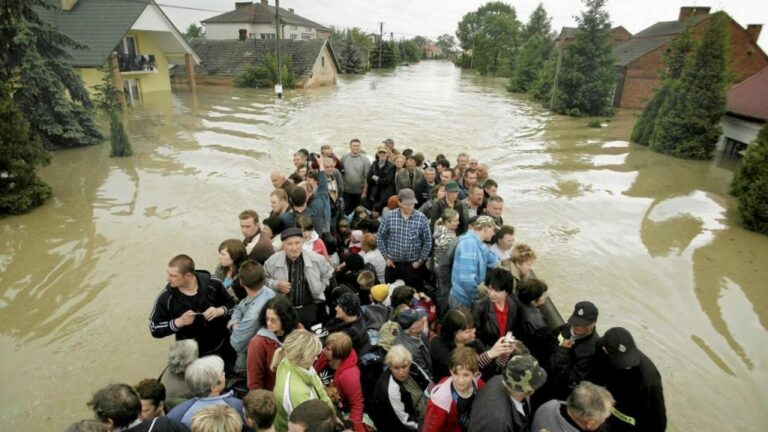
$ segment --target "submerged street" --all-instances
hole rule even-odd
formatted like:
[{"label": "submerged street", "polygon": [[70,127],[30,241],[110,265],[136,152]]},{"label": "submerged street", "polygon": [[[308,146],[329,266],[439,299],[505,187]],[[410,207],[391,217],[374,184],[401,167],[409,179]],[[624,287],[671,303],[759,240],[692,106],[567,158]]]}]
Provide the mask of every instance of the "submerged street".
[{"label": "submerged street", "polygon": [[290,170],[292,152],[302,147],[315,151],[329,143],[339,157],[347,152],[350,139],[359,138],[369,155],[384,138],[393,138],[399,147],[423,152],[431,160],[440,152],[453,161],[461,150],[489,165],[505,203],[504,219],[516,228],[516,241],[530,244],[538,255],[535,274],[548,283],[553,301],[566,318],[577,300],[592,300],[600,309],[598,333],[618,325],[631,330],[641,350],[652,358],[662,375],[670,430],[766,430],[768,419],[761,411],[768,402],[768,331],[768,237],[746,231],[739,224],[734,200],[726,193],[733,171],[723,163],[682,161],[658,154],[627,142],[636,114],[621,111],[601,129],[587,127],[588,120],[557,116],[504,90],[505,80],[478,77],[446,62],[429,61],[413,66],[341,79],[336,87],[290,91],[279,101],[267,90],[209,87],[149,95],[140,107],[130,110],[126,124],[133,146],[133,158],[109,158],[109,145],[55,152],[41,176],[54,188],[54,198],[30,214],[0,219],[0,355],[3,359],[0,422],[10,430],[59,430],[77,419],[92,416],[85,404],[95,390],[111,382],[134,383],[161,373],[172,339],[152,340],[146,325],[150,310],[165,281],[166,262],[177,253],[190,254],[200,268],[212,270],[217,262],[217,246],[223,239],[240,237],[237,214],[247,207],[268,214],[271,169]]}]

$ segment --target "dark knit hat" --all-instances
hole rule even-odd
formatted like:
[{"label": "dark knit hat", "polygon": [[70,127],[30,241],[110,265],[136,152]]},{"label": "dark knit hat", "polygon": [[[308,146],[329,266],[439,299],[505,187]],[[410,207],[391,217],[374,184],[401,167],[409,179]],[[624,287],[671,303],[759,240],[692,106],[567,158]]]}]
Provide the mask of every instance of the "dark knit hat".
[{"label": "dark knit hat", "polygon": [[358,296],[353,293],[348,292],[340,296],[337,300],[337,304],[347,316],[360,316],[360,304]]}]

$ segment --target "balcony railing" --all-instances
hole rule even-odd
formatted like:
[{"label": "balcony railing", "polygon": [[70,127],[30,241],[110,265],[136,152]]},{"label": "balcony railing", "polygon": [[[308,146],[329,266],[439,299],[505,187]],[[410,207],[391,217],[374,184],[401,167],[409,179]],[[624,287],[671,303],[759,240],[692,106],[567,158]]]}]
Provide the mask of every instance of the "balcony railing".
[{"label": "balcony railing", "polygon": [[123,54],[117,54],[118,66],[119,72],[156,72],[156,59],[154,55],[140,54],[135,55]]}]

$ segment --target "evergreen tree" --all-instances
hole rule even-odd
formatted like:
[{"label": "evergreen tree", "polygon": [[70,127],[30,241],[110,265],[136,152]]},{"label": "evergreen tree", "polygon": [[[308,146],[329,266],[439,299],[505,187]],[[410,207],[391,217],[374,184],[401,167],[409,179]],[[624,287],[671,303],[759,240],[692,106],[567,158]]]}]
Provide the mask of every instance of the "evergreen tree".
[{"label": "evergreen tree", "polygon": [[558,53],[553,49],[550,54],[550,55],[543,63],[541,68],[537,73],[535,80],[530,85],[528,93],[533,100],[546,104],[550,102],[556,67]]},{"label": "evergreen tree", "polygon": [[349,74],[359,74],[364,72],[364,69],[360,55],[357,49],[354,45],[350,37],[346,37],[344,40],[342,49],[340,54],[339,61],[342,71]]},{"label": "evergreen tree", "polygon": [[659,109],[653,133],[650,140],[650,147],[657,151],[677,157],[689,159],[710,159],[721,132],[720,120],[725,112],[726,102],[725,94],[727,83],[727,62],[726,49],[728,45],[727,19],[724,13],[720,12],[712,15],[708,20],[702,40],[697,45],[685,62],[679,80],[670,86],[669,95]]},{"label": "evergreen tree", "polygon": [[587,8],[577,19],[579,31],[573,43],[566,48],[563,56],[558,86],[554,91],[556,92],[555,108],[557,112],[578,116],[599,116],[612,113],[612,96],[617,78],[617,72],[614,65],[613,49],[610,42],[610,25],[609,16],[605,8],[605,0],[583,0]]},{"label": "evergreen tree", "polygon": [[768,124],[761,129],[755,142],[748,147],[746,154],[731,184],[731,192],[736,198],[744,226],[749,229],[768,236]]},{"label": "evergreen tree", "polygon": [[536,9],[532,13],[527,24],[522,29],[520,37],[521,43],[525,44],[529,39],[535,35],[539,35],[548,38],[551,32],[551,19],[544,8],[542,3],[539,3]]},{"label": "evergreen tree", "polygon": [[[381,46],[381,68],[386,69],[393,68],[399,64],[399,49],[396,48],[394,42],[383,42]],[[370,63],[372,68],[379,68],[379,45],[373,47],[370,53]]]},{"label": "evergreen tree", "polygon": [[111,63],[108,63],[108,67],[103,71],[102,84],[95,86],[96,94],[95,100],[99,108],[109,116],[110,120],[110,127],[111,157],[124,157],[132,155],[131,144],[123,125],[122,120],[119,115],[123,108],[120,101],[120,93],[123,89],[119,89],[113,84],[112,77],[114,69]]},{"label": "evergreen tree", "polygon": [[663,79],[662,86],[655,94],[651,100],[645,107],[643,112],[635,125],[631,136],[631,140],[636,143],[647,146],[649,143],[654,131],[659,110],[670,93],[670,90],[673,85],[680,77],[686,57],[693,47],[693,42],[691,38],[692,33],[692,29],[689,24],[669,45],[669,52],[665,52],[663,55],[667,65],[667,70],[662,76]]},{"label": "evergreen tree", "polygon": [[16,106],[10,96],[8,86],[4,82],[0,84],[0,118],[4,119],[0,123],[0,192],[0,215],[25,213],[42,204],[45,199],[51,195],[51,188],[37,176],[36,171],[37,167],[49,164],[49,154],[37,136],[30,132],[28,123]]},{"label": "evergreen tree", "polygon": [[0,33],[0,47],[3,51],[0,76],[5,82],[24,83],[12,91],[15,103],[29,123],[32,131],[48,147],[76,147],[100,143],[103,138],[94,121],[93,105],[80,77],[67,62],[66,48],[86,48],[40,19],[32,6],[49,8],[55,7],[42,0],[12,0],[3,3],[3,29]]},{"label": "evergreen tree", "polygon": [[517,58],[516,66],[510,78],[508,89],[513,92],[523,93],[529,90],[538,77],[545,61],[551,56],[554,47],[552,42],[549,38],[536,33],[524,44]]}]

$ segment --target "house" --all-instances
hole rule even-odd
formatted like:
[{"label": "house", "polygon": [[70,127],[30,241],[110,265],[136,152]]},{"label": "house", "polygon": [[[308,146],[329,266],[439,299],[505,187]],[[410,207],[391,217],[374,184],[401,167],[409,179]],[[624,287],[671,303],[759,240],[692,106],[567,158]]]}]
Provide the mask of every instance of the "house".
[{"label": "house", "polygon": [[[616,63],[620,76],[614,96],[614,105],[621,108],[642,109],[661,85],[661,72],[667,68],[662,55],[670,50],[669,43],[689,24],[693,26],[694,38],[700,38],[711,15],[709,7],[682,7],[677,21],[659,22],[634,35],[630,40],[615,48]],[[728,16],[728,29],[730,41],[727,54],[734,80],[737,84],[768,66],[768,55],[756,44],[763,25],[751,24],[745,29]]]},{"label": "house", "polygon": [[442,51],[435,43],[430,43],[423,48],[425,58],[428,59],[441,58],[443,55]]},{"label": "house", "polygon": [[766,68],[731,88],[727,93],[727,110],[721,121],[721,125],[723,129],[723,133],[716,148],[728,155],[740,154],[756,139],[760,130],[768,121],[768,68]]},{"label": "house", "polygon": [[[610,40],[613,47],[620,45],[629,40],[632,36],[632,34],[622,26],[612,27],[610,31]],[[562,27],[561,31],[554,39],[556,45],[558,46],[562,43],[566,45],[575,41],[575,38],[579,31],[578,27]]]},{"label": "house", "polygon": [[[110,62],[114,67],[112,79],[117,87],[124,89],[124,102],[131,105],[139,103],[146,94],[162,91],[170,91],[169,64],[175,63],[196,64],[200,61],[192,49],[154,0],[49,0],[56,8],[39,10],[39,16],[73,39],[87,46],[87,50],[68,50],[71,64],[83,80],[88,89],[100,84],[105,72],[98,69],[105,67]],[[188,85],[194,86],[194,75],[184,77]]]},{"label": "house", "polygon": [[[201,84],[231,85],[233,80],[247,65],[263,65],[265,54],[274,54],[277,41],[264,39],[228,40],[212,40],[205,38],[194,38],[189,43],[202,61],[195,69],[196,81]],[[296,88],[308,88],[335,84],[337,76],[340,72],[340,65],[328,39],[313,39],[311,40],[280,40],[281,57],[289,56],[292,60],[293,69],[296,79]],[[180,66],[173,69],[174,83],[187,75],[186,66]]]},{"label": "house", "polygon": [[[226,13],[201,21],[205,29],[206,38],[215,40],[244,39],[275,39],[275,7],[268,4],[268,0],[260,0],[260,3],[246,2],[235,2],[235,9]],[[292,8],[286,9],[281,8],[279,13],[281,25],[280,34],[281,39],[298,40],[308,40],[320,38],[327,39],[331,34],[331,29],[296,14]]]}]

